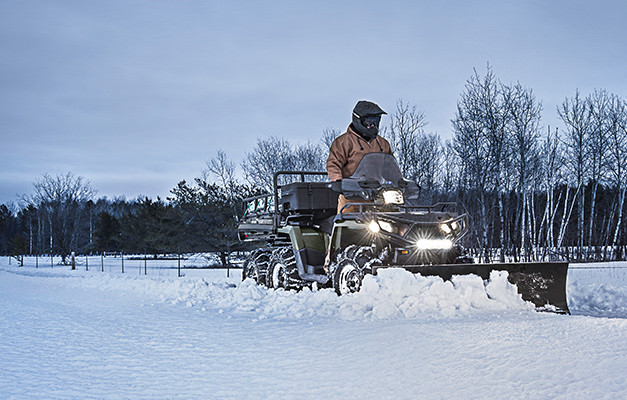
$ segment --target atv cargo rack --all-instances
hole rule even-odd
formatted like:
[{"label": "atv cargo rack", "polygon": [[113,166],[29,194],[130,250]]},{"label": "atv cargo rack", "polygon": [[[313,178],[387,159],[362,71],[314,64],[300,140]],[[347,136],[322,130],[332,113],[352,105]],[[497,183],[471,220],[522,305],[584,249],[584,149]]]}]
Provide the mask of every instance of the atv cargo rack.
[{"label": "atv cargo rack", "polygon": [[[316,221],[320,221],[335,215],[337,208],[337,197],[339,193],[332,189],[333,182],[316,182],[306,181],[306,176],[326,176],[327,172],[315,171],[277,171],[273,177],[273,193],[260,195],[244,199],[244,215],[238,229],[239,239],[243,241],[274,241],[284,238],[276,232],[280,226],[292,224],[311,224]],[[278,184],[279,177],[285,175],[300,176],[300,182],[294,182],[283,185]]]}]

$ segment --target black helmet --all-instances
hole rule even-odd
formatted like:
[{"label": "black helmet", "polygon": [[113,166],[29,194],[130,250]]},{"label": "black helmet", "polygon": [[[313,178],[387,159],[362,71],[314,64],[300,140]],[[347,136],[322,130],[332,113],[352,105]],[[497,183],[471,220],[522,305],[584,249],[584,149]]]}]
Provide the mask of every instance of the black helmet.
[{"label": "black helmet", "polygon": [[376,137],[378,133],[379,124],[382,114],[388,114],[376,104],[368,101],[362,100],[357,103],[353,111],[352,122],[352,126],[356,132],[367,140],[370,140]]}]

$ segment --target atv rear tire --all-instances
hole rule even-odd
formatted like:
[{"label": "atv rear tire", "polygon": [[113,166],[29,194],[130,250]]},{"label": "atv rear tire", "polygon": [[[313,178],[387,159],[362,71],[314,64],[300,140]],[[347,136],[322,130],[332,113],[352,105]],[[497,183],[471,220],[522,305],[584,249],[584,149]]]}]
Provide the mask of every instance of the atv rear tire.
[{"label": "atv rear tire", "polygon": [[280,288],[286,288],[287,275],[286,272],[286,267],[281,260],[279,260],[272,263],[268,273],[267,279],[268,287],[277,289]]},{"label": "atv rear tire", "polygon": [[245,263],[243,267],[242,274],[242,280],[249,278],[254,280],[257,284],[266,285],[266,275],[269,261],[270,257],[267,251],[263,250],[256,250],[250,254]]},{"label": "atv rear tire", "polygon": [[288,289],[297,288],[300,280],[298,276],[297,268],[293,250],[291,247],[284,247],[274,251],[271,258],[266,276],[266,283],[269,288],[281,288]]}]

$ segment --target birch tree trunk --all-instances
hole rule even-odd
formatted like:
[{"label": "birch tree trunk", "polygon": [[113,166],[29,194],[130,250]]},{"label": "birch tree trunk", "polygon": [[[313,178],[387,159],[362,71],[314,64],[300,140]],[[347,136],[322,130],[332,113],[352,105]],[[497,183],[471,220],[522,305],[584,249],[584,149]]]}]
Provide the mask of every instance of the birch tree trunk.
[{"label": "birch tree trunk", "polygon": [[622,187],[623,188],[619,188],[619,197],[618,214],[616,226],[613,237],[612,243],[612,247],[615,248],[618,244],[618,239],[621,225],[622,225],[623,212],[623,208],[626,188]]}]

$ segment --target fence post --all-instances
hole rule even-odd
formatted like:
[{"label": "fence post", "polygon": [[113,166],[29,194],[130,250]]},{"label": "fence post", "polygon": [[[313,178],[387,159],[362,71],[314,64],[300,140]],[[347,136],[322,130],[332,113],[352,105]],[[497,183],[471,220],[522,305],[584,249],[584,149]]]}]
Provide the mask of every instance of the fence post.
[{"label": "fence post", "polygon": [[38,268],[38,254],[35,255],[36,259],[36,268]]},{"label": "fence post", "polygon": [[147,259],[145,251],[144,254],[144,275],[147,275]]},{"label": "fence post", "polygon": [[76,263],[75,256],[75,252],[71,252],[71,269],[74,270],[76,269]]},{"label": "fence post", "polygon": [[53,268],[53,255],[51,251],[51,268]]},{"label": "fence post", "polygon": [[179,251],[178,256],[178,277],[181,277],[181,255]]},{"label": "fence post", "polygon": [[104,250],[101,254],[101,272],[104,272]]},{"label": "fence post", "polygon": [[88,257],[87,255],[85,256],[86,262],[86,271],[88,271]]},{"label": "fence post", "polygon": [[124,272],[124,254],[125,253],[121,252],[121,259],[122,275]]}]

